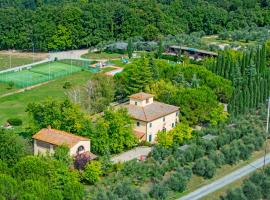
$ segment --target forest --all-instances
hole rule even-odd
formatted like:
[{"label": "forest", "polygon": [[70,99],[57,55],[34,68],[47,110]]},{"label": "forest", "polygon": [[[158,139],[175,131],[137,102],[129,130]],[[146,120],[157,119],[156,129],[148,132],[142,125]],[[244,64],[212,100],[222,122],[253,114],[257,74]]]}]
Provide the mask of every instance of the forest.
[{"label": "forest", "polygon": [[82,48],[87,47],[94,46],[105,41],[114,40],[126,40],[129,38],[140,38],[146,41],[160,40],[163,36],[175,35],[182,33],[190,33],[203,31],[206,34],[216,34],[221,32],[256,26],[262,27],[270,24],[270,0],[236,0],[232,1],[194,0],[140,0],[136,1],[114,0],[99,1],[97,0],[59,0],[55,1],[49,0],[2,0],[0,3],[0,49],[14,49],[29,50],[34,48],[37,51],[51,51]]}]

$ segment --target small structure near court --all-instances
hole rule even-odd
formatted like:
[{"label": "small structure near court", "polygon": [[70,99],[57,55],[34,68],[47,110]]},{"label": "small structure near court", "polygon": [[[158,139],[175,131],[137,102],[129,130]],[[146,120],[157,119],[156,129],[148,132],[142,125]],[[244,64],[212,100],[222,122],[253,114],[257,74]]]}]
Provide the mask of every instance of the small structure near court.
[{"label": "small structure near court", "polygon": [[206,57],[217,57],[218,55],[217,53],[209,51],[194,48],[182,46],[170,46],[166,49],[166,53],[164,54],[174,55],[176,56],[180,54],[178,53],[182,54],[187,55],[187,56],[196,60],[200,60]]}]

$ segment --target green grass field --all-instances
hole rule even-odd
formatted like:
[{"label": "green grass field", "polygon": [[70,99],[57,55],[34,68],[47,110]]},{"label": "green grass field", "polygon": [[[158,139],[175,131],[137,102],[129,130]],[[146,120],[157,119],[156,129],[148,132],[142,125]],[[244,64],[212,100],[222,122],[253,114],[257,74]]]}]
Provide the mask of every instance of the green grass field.
[{"label": "green grass field", "polygon": [[26,87],[34,85],[41,83],[61,77],[69,75],[82,70],[81,69],[81,68],[77,66],[69,65],[64,63],[58,62],[54,62],[50,63],[46,63],[33,67],[32,69],[19,71],[20,72],[15,72],[0,74],[0,82],[5,83],[13,82],[17,87]]},{"label": "green grass field", "polygon": [[[19,66],[32,63],[33,61],[33,60],[32,56],[18,56],[12,55],[11,58],[11,64],[10,61],[10,56],[8,54],[0,53],[0,70],[9,69],[7,68]],[[34,62],[35,61],[36,62],[40,60],[39,58],[35,58]]]},{"label": "green grass field", "polygon": [[100,60],[104,59],[106,60],[115,59],[119,59],[123,57],[125,57],[127,56],[123,54],[113,53],[100,52],[100,53],[89,52],[89,53],[83,55],[82,58],[92,59],[96,60]]},{"label": "green grass field", "polygon": [[17,117],[23,120],[25,126],[27,125],[29,119],[25,110],[27,105],[32,102],[40,102],[50,97],[54,99],[63,99],[66,97],[65,90],[63,86],[65,82],[69,81],[73,87],[77,86],[82,85],[91,79],[92,73],[87,71],[83,71],[76,73],[67,77],[63,77],[31,90],[5,97],[0,98],[0,125],[4,123],[7,119],[13,117]]}]

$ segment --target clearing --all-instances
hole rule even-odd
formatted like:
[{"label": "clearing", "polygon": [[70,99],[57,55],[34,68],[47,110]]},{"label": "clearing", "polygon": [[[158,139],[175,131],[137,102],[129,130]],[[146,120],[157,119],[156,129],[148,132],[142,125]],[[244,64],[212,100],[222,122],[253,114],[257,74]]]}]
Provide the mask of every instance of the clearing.
[{"label": "clearing", "polygon": [[[28,64],[39,61],[46,59],[48,56],[48,54],[44,53],[35,53],[33,59],[33,54],[31,53],[26,52],[8,51],[0,51],[0,70],[2,70],[19,66],[23,65]],[[10,61],[11,59],[11,63]]]},{"label": "clearing", "polygon": [[32,102],[39,102],[43,101],[47,98],[51,97],[56,100],[59,99],[63,99],[67,96],[65,95],[66,90],[62,87],[66,82],[70,82],[73,87],[82,85],[91,79],[92,73],[87,71],[82,71],[77,73],[76,73],[69,76],[60,78],[39,87],[20,93],[5,97],[0,98],[1,103],[0,106],[1,113],[0,116],[0,124],[2,124],[9,118],[13,117],[17,117],[23,120],[26,125],[28,121],[27,114],[25,111],[27,105]]}]

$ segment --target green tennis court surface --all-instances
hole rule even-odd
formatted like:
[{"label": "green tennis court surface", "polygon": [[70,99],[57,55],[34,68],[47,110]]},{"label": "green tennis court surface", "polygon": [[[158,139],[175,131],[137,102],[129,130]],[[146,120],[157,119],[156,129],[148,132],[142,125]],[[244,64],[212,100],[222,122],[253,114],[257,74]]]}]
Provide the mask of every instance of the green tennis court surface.
[{"label": "green tennis court surface", "polygon": [[0,82],[8,83],[13,82],[16,86],[21,87],[26,87],[34,85],[41,83],[58,78],[59,77],[67,76],[74,73],[82,70],[82,68],[78,66],[73,65],[60,62],[52,62],[43,64],[35,66],[34,65],[31,69],[15,72],[10,72],[2,74],[0,74]]}]

